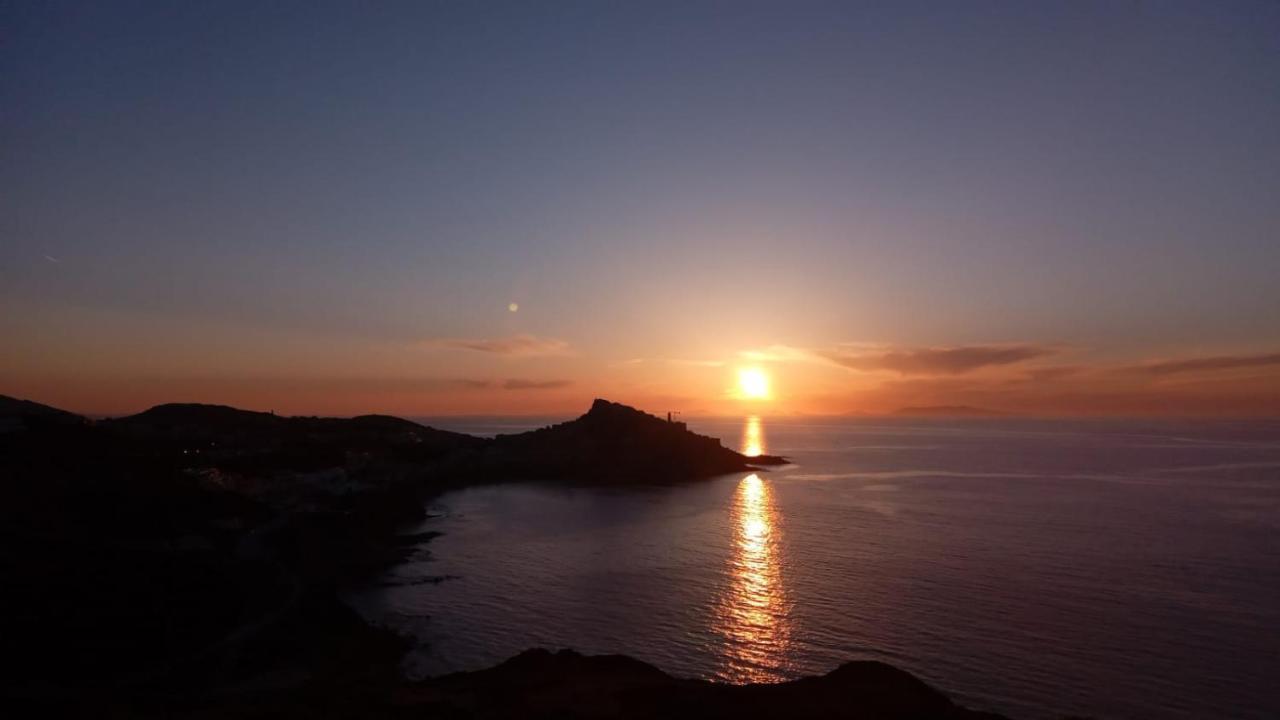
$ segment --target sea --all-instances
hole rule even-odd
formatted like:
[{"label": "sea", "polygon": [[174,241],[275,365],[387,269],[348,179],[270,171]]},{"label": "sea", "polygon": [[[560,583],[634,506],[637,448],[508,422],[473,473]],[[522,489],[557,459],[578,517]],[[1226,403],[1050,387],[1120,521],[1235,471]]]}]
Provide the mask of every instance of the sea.
[{"label": "sea", "polygon": [[[680,484],[663,477],[640,487],[578,487],[515,483],[468,488],[440,496],[419,529],[442,532],[380,581],[349,599],[365,616],[417,639],[404,671],[414,677],[485,668],[532,647],[632,655],[677,676],[737,683],[774,682],[830,671],[848,660],[880,660],[910,671],[968,707],[1033,720],[1077,715],[1098,718],[1280,719],[1280,421],[778,418],[752,417],[690,419],[689,428],[748,454],[784,454],[790,465]],[[427,419],[434,426],[482,435],[516,432],[546,423],[523,418]]]}]

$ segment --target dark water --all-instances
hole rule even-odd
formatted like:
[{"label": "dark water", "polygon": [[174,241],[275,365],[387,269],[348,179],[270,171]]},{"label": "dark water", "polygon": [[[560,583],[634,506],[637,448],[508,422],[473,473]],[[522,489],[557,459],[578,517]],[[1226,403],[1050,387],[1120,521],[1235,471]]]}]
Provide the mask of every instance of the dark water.
[{"label": "dark water", "polygon": [[674,674],[739,682],[776,680],[828,671],[848,659],[878,659],[909,669],[968,705],[1029,719],[1081,713],[1101,718],[1280,718],[1280,423],[920,421],[733,421],[692,422],[694,430],[723,438],[728,445],[786,455],[797,465],[767,473],[734,475],[687,485],[620,490],[507,485],[463,490],[439,499],[442,516],[423,525],[446,533],[392,574],[393,585],[364,593],[354,600],[366,614],[421,637],[424,646],[410,660],[411,672],[430,674],[488,666],[530,646],[571,647],[587,653],[629,653]]}]

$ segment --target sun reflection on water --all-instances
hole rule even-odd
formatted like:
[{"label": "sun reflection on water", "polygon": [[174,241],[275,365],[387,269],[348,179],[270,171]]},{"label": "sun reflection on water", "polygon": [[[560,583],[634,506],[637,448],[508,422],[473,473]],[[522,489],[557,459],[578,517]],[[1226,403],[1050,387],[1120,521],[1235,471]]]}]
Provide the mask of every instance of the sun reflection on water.
[{"label": "sun reflection on water", "polygon": [[743,478],[736,489],[731,514],[731,527],[734,533],[732,553],[728,565],[728,586],[716,610],[715,627],[723,642],[720,678],[735,683],[783,681],[790,634],[787,602],[781,577],[779,553],[780,525],[769,484],[753,473]]},{"label": "sun reflection on water", "polygon": [[757,416],[748,416],[744,425],[741,444],[742,454],[751,457],[758,457],[766,452],[765,438],[761,419]]}]

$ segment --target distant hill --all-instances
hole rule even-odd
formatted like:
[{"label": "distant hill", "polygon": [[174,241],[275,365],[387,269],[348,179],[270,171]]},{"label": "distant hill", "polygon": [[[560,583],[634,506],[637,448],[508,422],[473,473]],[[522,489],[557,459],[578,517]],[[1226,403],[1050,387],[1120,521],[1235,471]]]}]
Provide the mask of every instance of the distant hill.
[{"label": "distant hill", "polygon": [[156,406],[134,415],[105,420],[103,424],[120,429],[159,433],[178,436],[200,436],[273,432],[321,434],[345,433],[350,434],[383,434],[406,433],[416,437],[420,442],[429,436],[446,437],[461,441],[471,436],[431,428],[412,421],[385,415],[365,415],[349,418],[327,418],[304,416],[279,416],[273,413],[245,410],[221,405],[190,403],[170,403]]},{"label": "distant hill", "polygon": [[287,418],[264,412],[249,411],[221,405],[190,403],[170,403],[155,406],[138,414],[107,420],[105,424],[121,428],[148,429],[175,433],[188,432],[216,433],[239,431],[260,431],[282,427],[288,422]]},{"label": "distant hill", "polygon": [[478,448],[484,441],[472,436],[432,428],[391,416],[367,415],[350,418],[290,417],[217,405],[176,403],[156,406],[135,415],[101,421],[100,426],[128,437],[150,443],[154,449],[197,454],[214,466],[231,471],[309,470],[348,465],[352,453],[391,461],[416,463],[431,462],[458,452]]},{"label": "distant hill", "polygon": [[907,417],[999,417],[1008,414],[1003,412],[989,409],[969,406],[920,406],[916,407],[904,407],[891,413],[896,416]]},{"label": "distant hill", "polygon": [[82,425],[88,422],[84,417],[64,410],[26,400],[0,395],[0,433],[24,430],[40,424]]}]

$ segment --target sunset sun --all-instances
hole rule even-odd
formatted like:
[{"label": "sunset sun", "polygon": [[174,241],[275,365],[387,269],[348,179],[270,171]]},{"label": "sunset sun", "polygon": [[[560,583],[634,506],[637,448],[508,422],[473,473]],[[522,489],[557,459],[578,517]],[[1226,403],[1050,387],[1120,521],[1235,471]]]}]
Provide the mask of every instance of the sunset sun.
[{"label": "sunset sun", "polygon": [[748,399],[768,399],[770,392],[768,375],[760,368],[743,368],[738,371],[738,386],[741,397]]}]

